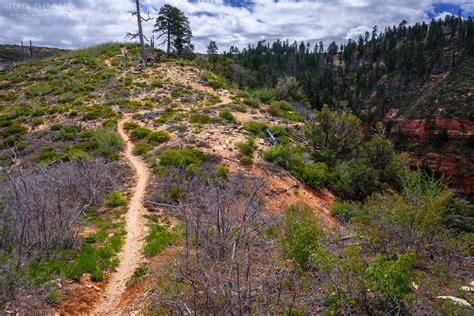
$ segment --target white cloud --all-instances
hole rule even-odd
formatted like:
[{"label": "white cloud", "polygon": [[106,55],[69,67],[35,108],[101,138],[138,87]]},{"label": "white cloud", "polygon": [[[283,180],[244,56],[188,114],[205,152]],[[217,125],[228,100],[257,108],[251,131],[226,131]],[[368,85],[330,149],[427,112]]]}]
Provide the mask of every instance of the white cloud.
[{"label": "white cloud", "polygon": [[[226,50],[232,45],[242,48],[264,38],[271,41],[278,39],[302,40],[314,42],[321,40],[327,43],[333,40],[342,42],[350,38],[356,38],[376,25],[381,29],[398,23],[403,20],[413,23],[427,20],[434,11],[435,0],[337,0],[333,1],[315,0],[280,0],[276,2],[272,0],[254,0],[252,8],[228,6],[223,0],[204,0],[193,2],[182,0],[141,0],[146,7],[159,9],[166,2],[181,8],[189,17],[194,36],[194,41],[197,51],[204,51],[210,39],[215,40],[221,49]],[[15,0],[0,0],[7,4],[0,4],[0,43],[17,43],[31,39],[38,45],[45,45],[69,48],[82,47],[106,41],[123,41],[126,32],[136,30],[136,20],[128,12],[134,9],[133,2],[129,0],[42,0],[41,3],[68,3],[73,4],[60,10],[48,10],[42,7],[31,10],[23,10],[28,16],[20,16],[17,11],[7,9],[5,5],[10,4]],[[443,2],[459,5],[467,12],[474,12],[474,4],[472,0],[444,0]],[[145,31],[150,35],[154,23],[150,22],[145,25]],[[19,0],[23,2],[35,3],[35,0]]]}]

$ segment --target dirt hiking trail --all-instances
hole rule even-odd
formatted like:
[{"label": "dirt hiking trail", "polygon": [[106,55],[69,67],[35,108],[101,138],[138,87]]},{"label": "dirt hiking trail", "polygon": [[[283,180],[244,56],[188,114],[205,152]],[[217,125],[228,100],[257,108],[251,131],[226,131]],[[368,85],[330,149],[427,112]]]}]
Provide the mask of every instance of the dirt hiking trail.
[{"label": "dirt hiking trail", "polygon": [[125,155],[130,164],[135,170],[136,183],[133,194],[129,202],[128,210],[126,214],[126,229],[127,233],[123,247],[119,255],[120,262],[116,272],[113,273],[108,283],[103,297],[95,308],[94,315],[118,314],[121,312],[116,308],[122,296],[126,289],[126,283],[132,276],[135,270],[140,264],[142,257],[141,251],[143,246],[145,221],[143,216],[144,212],[143,200],[149,175],[147,167],[143,161],[138,157],[132,154],[133,145],[124,130],[123,125],[128,118],[127,116],[118,122],[118,132],[124,141],[126,146]]}]

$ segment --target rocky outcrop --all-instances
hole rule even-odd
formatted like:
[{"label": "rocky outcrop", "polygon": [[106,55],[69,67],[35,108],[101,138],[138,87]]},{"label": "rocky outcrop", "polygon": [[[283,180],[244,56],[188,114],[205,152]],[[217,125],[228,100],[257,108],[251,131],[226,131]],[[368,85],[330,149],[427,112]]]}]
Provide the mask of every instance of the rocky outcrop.
[{"label": "rocky outcrop", "polygon": [[439,118],[431,120],[423,119],[406,119],[400,118],[392,121],[393,126],[391,132],[406,136],[415,142],[421,142],[427,140],[433,139],[444,133],[450,141],[454,141],[461,142],[466,140],[470,137],[474,135],[474,122],[468,119],[441,119]]},{"label": "rocky outcrop", "polygon": [[[467,196],[474,191],[474,159],[468,146],[469,141],[474,137],[474,122],[467,118],[453,118],[448,119],[444,118],[424,119],[408,119],[398,116],[397,109],[391,109],[385,116],[383,120],[386,126],[390,126],[390,134],[402,138],[404,143],[415,144],[420,145],[415,147],[416,152],[412,152],[412,157],[421,162],[423,166],[445,177],[453,188]],[[469,113],[465,113],[467,117]]]},{"label": "rocky outcrop", "polygon": [[416,154],[415,157],[422,162],[424,166],[446,177],[450,186],[468,196],[471,192],[474,192],[474,166],[472,161],[467,157],[456,155],[443,155],[433,152],[429,152],[425,154]]}]

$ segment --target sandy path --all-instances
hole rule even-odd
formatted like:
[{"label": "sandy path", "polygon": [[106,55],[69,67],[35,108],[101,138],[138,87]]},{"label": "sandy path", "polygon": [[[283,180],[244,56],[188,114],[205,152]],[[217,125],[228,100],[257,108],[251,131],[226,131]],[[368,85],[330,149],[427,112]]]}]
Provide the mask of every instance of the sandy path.
[{"label": "sandy path", "polygon": [[141,261],[141,250],[143,245],[144,235],[144,220],[143,213],[144,211],[143,200],[149,175],[147,167],[143,161],[138,157],[132,155],[133,145],[124,130],[123,125],[127,118],[126,117],[118,122],[118,132],[126,144],[126,149],[125,154],[126,158],[136,171],[136,183],[133,195],[129,203],[129,208],[126,217],[126,227],[127,233],[124,245],[119,255],[120,263],[116,271],[112,276],[106,288],[104,296],[97,306],[94,312],[95,315],[115,314],[119,314],[117,307],[122,295],[126,289],[126,283],[131,277]]}]

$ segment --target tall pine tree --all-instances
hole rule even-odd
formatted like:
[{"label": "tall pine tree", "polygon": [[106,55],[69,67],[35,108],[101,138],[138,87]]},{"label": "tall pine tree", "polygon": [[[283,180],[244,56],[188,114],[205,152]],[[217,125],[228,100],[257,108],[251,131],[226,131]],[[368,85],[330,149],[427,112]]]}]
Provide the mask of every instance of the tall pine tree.
[{"label": "tall pine tree", "polygon": [[188,19],[180,9],[176,7],[166,4],[160,10],[156,22],[154,32],[158,34],[158,39],[162,39],[161,45],[166,44],[167,50],[167,54],[170,55],[172,48],[179,57],[187,50],[192,50],[193,48],[191,43],[192,33]]}]

